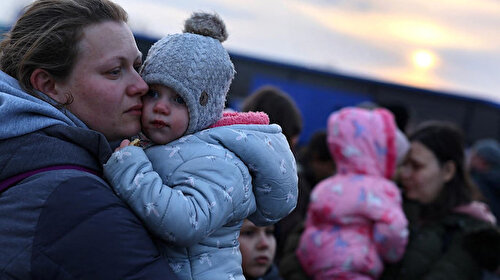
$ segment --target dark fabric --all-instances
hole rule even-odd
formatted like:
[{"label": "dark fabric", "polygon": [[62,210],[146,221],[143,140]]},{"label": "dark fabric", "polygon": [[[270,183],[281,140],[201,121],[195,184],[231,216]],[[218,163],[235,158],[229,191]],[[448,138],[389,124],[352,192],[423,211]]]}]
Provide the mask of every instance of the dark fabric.
[{"label": "dark fabric", "polygon": [[[152,237],[133,213],[113,192],[107,183],[97,176],[85,171],[64,169],[39,173],[27,178],[0,194],[0,279],[176,279],[166,261],[161,257]],[[103,135],[87,129],[57,125],[36,132],[0,141],[0,181],[20,173],[56,165],[75,165],[98,172],[102,169],[101,162],[108,158],[112,150]]]},{"label": "dark fabric", "polygon": [[41,213],[33,242],[32,265],[32,276],[37,279],[174,279],[173,274],[169,273],[168,264],[160,255],[149,235],[137,218],[133,216],[127,206],[114,195],[105,184],[100,183],[90,177],[71,177],[56,188],[48,198],[45,204],[46,210]]},{"label": "dark fabric", "polygon": [[[488,223],[463,214],[450,214],[439,220],[422,224],[418,221],[419,205],[407,201],[404,203],[407,216],[410,221],[410,239],[403,259],[396,264],[388,264],[381,278],[385,280],[392,279],[422,280],[441,279],[468,280],[481,279],[483,271],[488,264],[481,261],[482,256],[470,250],[470,244],[474,239],[476,245],[484,249],[483,253],[487,254],[489,249],[493,255],[497,254],[495,242],[499,241],[498,229]],[[493,232],[491,240],[478,240],[476,233]]]},{"label": "dark fabric", "polygon": [[25,179],[39,173],[56,170],[67,169],[71,169],[83,171],[91,173],[95,175],[99,175],[97,172],[81,167],[74,165],[62,165],[58,166],[51,166],[29,171],[16,175],[5,180],[0,182],[0,193],[4,191],[10,187],[15,185]]},{"label": "dark fabric", "polygon": [[494,166],[489,170],[485,171],[481,171],[473,170],[471,173],[473,179],[479,188],[490,208],[490,209],[495,216],[498,223],[500,220],[500,167]]},{"label": "dark fabric", "polygon": [[29,171],[55,165],[76,165],[99,172],[102,170],[101,163],[106,161],[110,156],[112,151],[104,136],[101,134],[87,129],[58,125],[46,128],[46,129],[21,136],[2,140],[0,144],[0,182],[15,175]]},{"label": "dark fabric", "polygon": [[274,264],[273,264],[266,273],[266,274],[261,277],[256,278],[252,278],[247,276],[245,276],[246,280],[284,280],[280,277],[279,272],[277,266]]},{"label": "dark fabric", "polygon": [[307,178],[304,172],[298,171],[298,193],[297,206],[291,213],[281,220],[275,225],[275,235],[277,240],[276,259],[278,264],[283,256],[287,240],[291,232],[296,225],[301,223],[305,221],[306,214],[312,188],[313,187],[310,182]]},{"label": "dark fabric", "polygon": [[304,221],[297,224],[290,232],[288,237],[286,240],[283,252],[283,255],[279,264],[279,270],[282,277],[287,280],[310,280],[310,279],[302,268],[301,264],[296,255],[295,252],[298,246],[301,234],[304,230]]}]

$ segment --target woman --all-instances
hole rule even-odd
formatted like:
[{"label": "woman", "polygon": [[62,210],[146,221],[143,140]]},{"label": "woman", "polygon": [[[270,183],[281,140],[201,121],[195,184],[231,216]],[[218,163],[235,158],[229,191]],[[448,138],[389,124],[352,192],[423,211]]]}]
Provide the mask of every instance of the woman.
[{"label": "woman", "polygon": [[405,204],[407,217],[410,223],[410,239],[403,259],[396,265],[388,268],[381,279],[481,279],[483,268],[494,270],[499,266],[500,234],[495,225],[495,219],[483,203],[474,200],[476,192],[465,169],[463,137],[460,130],[450,123],[433,121],[423,124],[410,136],[411,148],[406,160],[400,171],[400,178],[407,200]]},{"label": "woman", "polygon": [[1,43],[0,72],[0,214],[0,279],[17,279],[175,279],[168,264],[162,259],[153,239],[133,213],[112,191],[107,183],[99,177],[102,164],[113,151],[108,142],[131,136],[140,131],[141,97],[149,90],[137,71],[143,61],[127,23],[127,14],[121,7],[107,0],[37,0],[27,8]]}]

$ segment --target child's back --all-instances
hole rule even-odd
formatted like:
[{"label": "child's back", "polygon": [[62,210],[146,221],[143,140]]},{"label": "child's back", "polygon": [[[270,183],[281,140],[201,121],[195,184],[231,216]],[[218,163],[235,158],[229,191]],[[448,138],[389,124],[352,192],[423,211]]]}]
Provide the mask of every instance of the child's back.
[{"label": "child's back", "polygon": [[381,109],[370,111],[358,108],[347,108],[335,113],[328,120],[328,145],[337,165],[337,174],[320,182],[312,192],[306,223],[306,228],[301,238],[297,255],[308,275],[314,275],[316,279],[376,279],[383,269],[383,261],[396,261],[402,256],[407,240],[407,222],[401,207],[401,196],[395,184],[390,181],[396,167],[396,128],[392,117],[388,111]]}]

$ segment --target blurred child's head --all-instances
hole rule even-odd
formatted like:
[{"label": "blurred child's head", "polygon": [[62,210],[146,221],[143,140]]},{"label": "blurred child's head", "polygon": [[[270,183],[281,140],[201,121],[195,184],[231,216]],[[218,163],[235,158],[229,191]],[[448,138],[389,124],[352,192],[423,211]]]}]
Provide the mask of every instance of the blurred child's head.
[{"label": "blurred child's head", "polygon": [[247,219],[245,219],[242,226],[239,237],[240,249],[242,256],[242,267],[245,277],[250,278],[258,278],[263,276],[269,269],[273,263],[276,250],[276,240],[274,234],[274,227],[273,225],[261,227],[257,226]]},{"label": "blurred child's head", "polygon": [[397,127],[392,113],[384,108],[369,109],[352,107],[346,107],[331,114],[328,120],[327,137],[327,143],[334,159],[339,173],[353,172],[361,174],[368,174],[372,175],[383,176],[388,179],[392,178],[396,170],[396,166],[401,163],[408,151],[409,145],[407,138]]},{"label": "blurred child's head", "polygon": [[259,111],[264,112],[269,116],[270,122],[280,125],[283,133],[287,139],[293,152],[303,127],[303,122],[301,113],[298,107],[292,98],[287,93],[276,87],[268,85],[266,85],[259,88],[249,95],[244,101],[242,105],[241,111],[245,112],[252,111]]},{"label": "blurred child's head", "polygon": [[[178,138],[183,135],[197,132],[208,127],[221,118],[225,103],[227,93],[235,73],[234,67],[227,52],[223,47],[221,43],[227,38],[227,34],[224,23],[216,14],[195,13],[185,22],[184,33],[169,35],[161,39],[152,46],[145,61],[141,74],[143,78],[153,90],[144,97],[143,126],[147,129],[143,132],[149,137],[157,130],[165,130],[161,138],[153,141],[161,143],[167,143]],[[188,111],[187,128],[179,135],[175,134],[175,138],[168,136],[171,123],[169,115],[170,111],[155,110],[156,106],[162,99],[164,91],[170,93],[169,97],[162,100],[171,100],[173,104],[167,103],[162,105],[184,105]],[[156,136],[162,135],[159,131]],[[160,141],[163,137],[167,140]]]}]

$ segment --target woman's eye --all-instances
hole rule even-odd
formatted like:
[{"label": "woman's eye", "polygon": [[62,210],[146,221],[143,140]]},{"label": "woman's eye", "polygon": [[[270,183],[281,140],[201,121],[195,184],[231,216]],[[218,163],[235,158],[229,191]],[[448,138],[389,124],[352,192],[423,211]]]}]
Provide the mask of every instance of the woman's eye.
[{"label": "woman's eye", "polygon": [[175,99],[175,103],[176,102],[179,104],[185,104],[185,102],[183,98],[181,96],[177,95],[174,99]]},{"label": "woman's eye", "polygon": [[113,69],[107,72],[109,75],[114,76],[118,76],[120,74],[121,70],[121,68],[116,68],[114,69]]}]

